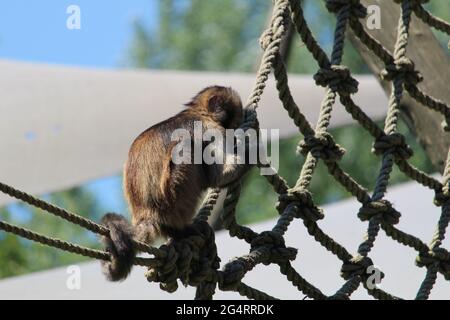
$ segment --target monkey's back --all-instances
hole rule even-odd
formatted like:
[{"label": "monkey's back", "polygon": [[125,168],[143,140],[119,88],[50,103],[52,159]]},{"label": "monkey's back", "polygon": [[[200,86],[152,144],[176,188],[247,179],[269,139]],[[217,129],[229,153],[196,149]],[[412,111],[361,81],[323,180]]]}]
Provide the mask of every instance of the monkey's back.
[{"label": "monkey's back", "polygon": [[172,149],[178,142],[172,141],[172,132],[177,129],[186,129],[190,134],[193,142],[193,134],[194,122],[202,120],[187,112],[181,112],[180,114],[157,124],[144,131],[134,141],[129,152],[129,156],[124,168],[124,189],[126,197],[133,215],[133,223],[137,224],[143,221],[149,221],[158,226],[164,225],[170,228],[182,229],[192,219],[200,196],[207,186],[204,170],[202,164],[174,164],[171,159]]}]

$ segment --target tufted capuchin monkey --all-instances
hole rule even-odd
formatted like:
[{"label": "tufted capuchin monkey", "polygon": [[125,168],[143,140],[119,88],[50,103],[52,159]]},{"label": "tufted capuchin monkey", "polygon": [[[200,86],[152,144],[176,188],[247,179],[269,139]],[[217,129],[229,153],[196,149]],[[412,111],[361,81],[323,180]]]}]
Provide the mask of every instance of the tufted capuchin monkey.
[{"label": "tufted capuchin monkey", "polygon": [[[201,130],[217,129],[225,139],[225,129],[237,129],[243,121],[242,103],[238,94],[231,88],[216,86],[211,86],[202,90],[187,104],[185,109],[176,115],[147,129],[136,138],[130,149],[128,159],[124,167],[124,192],[132,214],[132,225],[122,216],[112,213],[105,214],[101,222],[110,229],[110,238],[101,237],[106,249],[112,256],[111,261],[102,262],[103,272],[109,281],[117,281],[125,279],[131,270],[136,253],[132,245],[132,239],[151,244],[158,236],[177,238],[189,232],[189,225],[194,215],[200,196],[208,187],[223,187],[243,175],[248,168],[234,153],[223,162],[210,164],[193,162],[177,164],[173,159],[174,149],[181,141],[173,141],[173,132],[178,129],[183,129],[189,133],[190,143],[194,144],[194,123],[201,123]],[[203,143],[201,152],[206,147]],[[220,153],[224,150],[215,150]]]}]

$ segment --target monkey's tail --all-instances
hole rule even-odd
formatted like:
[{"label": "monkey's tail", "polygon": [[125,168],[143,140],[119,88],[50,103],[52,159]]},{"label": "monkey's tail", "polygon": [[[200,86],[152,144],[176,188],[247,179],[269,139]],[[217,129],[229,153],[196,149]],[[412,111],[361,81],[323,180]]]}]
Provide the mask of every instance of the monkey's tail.
[{"label": "monkey's tail", "polygon": [[110,238],[102,236],[101,240],[105,247],[106,251],[111,254],[111,261],[102,261],[102,270],[107,279],[111,281],[120,281],[125,279],[129,274],[133,265],[133,260],[136,255],[136,252],[133,246],[132,240],[134,235],[134,231],[132,226],[123,216],[113,213],[106,213],[100,221],[110,230]]}]

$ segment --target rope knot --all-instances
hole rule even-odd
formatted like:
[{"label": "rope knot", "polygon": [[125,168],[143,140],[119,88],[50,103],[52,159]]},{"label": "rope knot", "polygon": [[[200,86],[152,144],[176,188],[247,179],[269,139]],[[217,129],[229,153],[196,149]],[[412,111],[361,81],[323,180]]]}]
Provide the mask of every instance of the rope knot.
[{"label": "rope knot", "polygon": [[394,63],[388,64],[385,69],[381,73],[381,78],[384,80],[390,81],[394,80],[397,76],[402,76],[406,82],[412,84],[416,84],[422,81],[423,77],[420,72],[415,70],[415,66],[413,61],[406,57],[402,57],[402,58],[395,60]]},{"label": "rope knot", "polygon": [[339,12],[342,9],[346,6],[348,6],[348,9],[352,15],[358,18],[365,18],[367,14],[367,9],[361,4],[359,0],[327,0],[326,2],[326,6],[329,11],[335,13]]},{"label": "rope knot", "polygon": [[295,205],[297,208],[296,213],[297,213],[296,217],[305,220],[312,221],[316,221],[324,218],[322,209],[319,208],[314,204],[311,193],[307,190],[303,189],[296,190],[291,189],[286,193],[280,194],[276,208],[281,213],[290,205]]},{"label": "rope knot", "polygon": [[434,203],[436,206],[441,206],[450,201],[450,193],[448,188],[440,188],[439,190],[435,190],[435,194]]},{"label": "rope knot", "polygon": [[276,232],[270,231],[264,231],[257,236],[251,243],[251,250],[262,249],[267,252],[270,256],[262,263],[266,264],[275,263],[278,261],[295,260],[297,253],[297,249],[285,247],[285,241],[282,235]]},{"label": "rope knot", "polygon": [[359,211],[358,216],[362,221],[367,221],[374,217],[384,222],[392,225],[398,223],[401,215],[398,211],[394,209],[389,201],[385,200],[377,200],[379,201],[374,201],[364,204]]},{"label": "rope knot", "polygon": [[345,280],[349,280],[351,278],[355,276],[359,276],[363,277],[363,278],[367,276],[367,270],[370,266],[374,266],[372,260],[368,257],[367,257],[359,255],[355,257],[354,257],[348,261],[343,263],[343,264],[341,268],[341,275]]},{"label": "rope knot", "polygon": [[273,32],[271,29],[271,28],[264,30],[259,40],[260,45],[262,49],[263,50],[265,51],[273,40],[274,33]]},{"label": "rope knot", "polygon": [[405,138],[402,134],[398,133],[392,133],[394,134],[384,135],[376,140],[373,145],[372,152],[378,155],[382,155],[387,152],[391,152],[395,158],[400,159],[409,159],[413,155],[413,151],[407,143]]},{"label": "rope knot", "polygon": [[242,123],[239,128],[244,130],[253,129],[258,130],[259,128],[259,122],[257,116],[256,110],[255,109],[255,105],[249,105],[244,108],[244,119]]},{"label": "rope knot", "polygon": [[300,142],[298,147],[298,151],[305,156],[310,152],[314,157],[322,159],[327,162],[334,162],[340,160],[345,153],[345,149],[336,144],[333,138],[327,131],[322,131],[317,133],[313,136],[306,136],[304,140]]},{"label": "rope knot", "polygon": [[333,65],[328,68],[322,68],[314,75],[314,79],[317,85],[325,87],[329,86],[333,90],[345,95],[356,93],[358,89],[358,81],[352,77],[350,71],[347,67],[340,65]]},{"label": "rope knot", "polygon": [[157,259],[158,261],[157,267],[149,267],[145,275],[149,282],[160,282],[160,287],[161,289],[170,293],[175,292],[178,288],[177,280],[178,276],[177,259],[178,261],[178,253],[174,247],[169,245],[163,245],[159,248],[162,252],[166,252],[163,259]]},{"label": "rope knot", "polygon": [[438,265],[439,271],[444,277],[446,280],[450,280],[450,253],[443,248],[435,248],[427,252],[420,253],[416,258],[416,265],[420,267],[429,267],[433,265]]},{"label": "rope knot", "polygon": [[178,286],[177,280],[180,279],[184,285],[188,285],[197,286],[211,277],[219,267],[220,260],[217,255],[217,250],[214,238],[214,233],[209,225],[203,221],[197,221],[191,226],[192,230],[192,235],[182,239],[170,239],[167,244],[161,245],[160,250],[164,252],[163,258],[155,258],[156,262],[155,266],[149,267],[146,273],[147,280],[151,282],[160,282],[160,288],[171,293],[177,290]]},{"label": "rope knot", "polygon": [[219,288],[224,291],[230,291],[235,290],[245,275],[246,271],[246,267],[244,262],[238,258],[235,259],[226,264],[223,270],[220,274],[219,281]]}]

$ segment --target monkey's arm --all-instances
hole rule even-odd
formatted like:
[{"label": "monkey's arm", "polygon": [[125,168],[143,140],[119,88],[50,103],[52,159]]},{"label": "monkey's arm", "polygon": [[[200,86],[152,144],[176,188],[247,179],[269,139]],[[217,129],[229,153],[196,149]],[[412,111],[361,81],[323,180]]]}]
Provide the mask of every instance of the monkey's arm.
[{"label": "monkey's arm", "polygon": [[216,172],[214,174],[215,182],[215,186],[220,187],[224,187],[236,180],[244,176],[250,168],[250,166],[245,164],[225,164],[221,165],[215,165],[211,170]]},{"label": "monkey's arm", "polygon": [[222,188],[225,187],[231,183],[239,178],[243,177],[245,174],[250,168],[249,166],[235,166],[231,168],[228,168],[223,172],[222,177],[217,186]]},{"label": "monkey's arm", "polygon": [[210,184],[213,187],[224,187],[236,180],[242,177],[250,170],[251,166],[246,162],[247,155],[240,155],[233,153],[226,153],[222,150],[217,150],[217,154],[221,152],[224,154],[224,159],[223,164],[217,163],[212,164],[207,166],[207,174],[209,178]]}]

